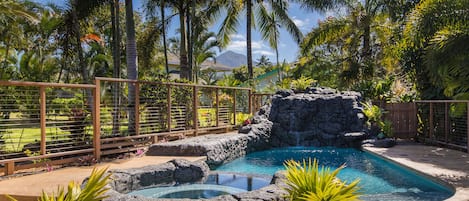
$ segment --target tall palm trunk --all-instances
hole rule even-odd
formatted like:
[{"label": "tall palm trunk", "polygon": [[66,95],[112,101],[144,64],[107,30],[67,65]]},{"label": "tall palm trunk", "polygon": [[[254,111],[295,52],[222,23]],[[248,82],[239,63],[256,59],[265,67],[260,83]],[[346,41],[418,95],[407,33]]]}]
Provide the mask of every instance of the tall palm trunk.
[{"label": "tall palm trunk", "polygon": [[192,43],[191,30],[192,28],[191,23],[192,17],[190,12],[190,8],[187,8],[186,11],[186,28],[187,26],[186,34],[187,40],[188,58],[188,64],[189,74],[190,80],[194,80],[193,76],[192,59],[193,61],[192,52]]},{"label": "tall palm trunk", "polygon": [[184,5],[180,5],[179,11],[180,29],[180,75],[182,79],[192,80],[191,79],[188,64],[187,52],[186,33],[185,23],[186,13],[184,7]]},{"label": "tall palm trunk", "polygon": [[[112,47],[113,53],[113,66],[114,64],[113,73],[113,78],[121,78],[120,65],[121,64],[120,59],[120,39],[119,12],[120,14],[119,7],[119,0],[111,0],[111,11],[112,31],[113,43]],[[116,82],[112,85],[113,89],[113,115],[112,134],[118,134],[120,129],[120,123],[119,125],[120,115],[120,107],[121,103],[120,88],[120,83]]]},{"label": "tall palm trunk", "polygon": [[[86,61],[83,54],[83,49],[81,45],[81,34],[79,22],[77,14],[77,8],[79,3],[78,0],[74,0],[72,3],[72,18],[73,23],[72,28],[75,35],[77,53],[79,66],[81,70],[82,80],[83,78],[83,83],[90,83]],[[86,97],[87,101],[87,108],[90,112],[91,111],[93,110],[92,105],[93,107],[93,99],[91,94],[91,90],[85,90]]]},{"label": "tall palm trunk", "polygon": [[278,47],[275,47],[276,59],[276,63],[278,74],[278,80],[280,83],[282,79],[281,76],[281,67],[279,63],[279,56]]},{"label": "tall palm trunk", "polygon": [[[135,32],[135,28],[133,16],[133,11],[132,0],[125,0],[126,14],[126,31],[127,35],[126,50],[127,71],[128,79],[134,80],[138,80],[137,70],[138,72],[137,61],[137,52]],[[136,90],[135,85],[129,83],[128,87],[129,91],[128,98],[129,108],[128,106],[129,121],[128,130],[129,134],[135,134],[136,129],[135,124],[135,115],[139,115],[135,113],[135,102]]]},{"label": "tall palm trunk", "polygon": [[160,8],[161,12],[162,30],[163,43],[164,55],[165,65],[166,73],[169,79],[169,73],[168,58],[167,51],[166,34],[166,23],[164,7],[165,7],[164,2],[164,0],[162,0],[161,3]]},{"label": "tall palm trunk", "polygon": [[247,58],[248,76],[249,80],[251,85],[253,85],[253,75],[252,56],[251,37],[251,32],[252,12],[252,1],[250,0],[246,0],[246,18],[247,20],[246,33],[247,31],[246,35],[247,41],[246,39],[247,47]]}]

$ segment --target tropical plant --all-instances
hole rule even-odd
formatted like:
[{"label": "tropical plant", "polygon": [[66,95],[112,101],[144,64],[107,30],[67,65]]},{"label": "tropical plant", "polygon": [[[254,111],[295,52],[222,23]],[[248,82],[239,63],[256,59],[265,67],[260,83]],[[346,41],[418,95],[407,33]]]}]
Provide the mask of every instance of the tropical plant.
[{"label": "tropical plant", "polygon": [[[339,70],[334,70],[339,73],[340,85],[345,88],[352,86],[359,81],[370,80],[375,76],[383,76],[394,72],[399,62],[395,59],[396,51],[394,47],[396,35],[394,30],[398,30],[397,24],[390,20],[388,14],[384,12],[386,4],[382,1],[368,0],[364,1],[349,1],[345,7],[347,11],[345,17],[330,17],[322,22],[307,35],[300,45],[302,56],[313,61],[305,63],[319,62],[321,66],[331,67],[335,66],[339,66]],[[318,61],[317,57],[326,59]]]},{"label": "tropical plant", "polygon": [[443,94],[447,97],[451,97],[458,98],[458,94],[465,94],[469,93],[469,72],[467,68],[469,61],[469,24],[469,16],[467,12],[469,8],[469,3],[465,0],[422,0],[415,8],[408,18],[404,33],[404,38],[401,49],[403,54],[401,58],[408,73],[413,74],[418,82],[418,88],[424,98],[444,98],[433,89],[442,89]]},{"label": "tropical plant", "polygon": [[[218,34],[218,35],[223,46],[228,44],[230,41],[230,35],[234,33],[238,24],[240,16],[243,10],[246,10],[246,33],[247,57],[248,79],[251,80],[254,78],[254,74],[252,60],[252,49],[251,45],[252,41],[251,36],[252,28],[255,27],[254,18],[257,19],[258,24],[267,23],[266,19],[270,19],[273,15],[282,26],[286,27],[287,31],[292,35],[295,41],[299,42],[302,38],[302,34],[288,14],[288,3],[286,0],[274,1],[263,1],[248,0],[244,1],[228,1],[225,5],[227,9],[227,15],[223,22]],[[271,29],[265,24],[260,30],[266,39],[268,35],[274,35],[277,33],[266,33],[271,31],[274,32],[279,30]],[[269,14],[268,10],[272,12]],[[253,10],[256,12],[253,14]]]},{"label": "tropical plant", "polygon": [[[111,174],[107,174],[107,168],[99,169],[94,168],[83,189],[81,187],[78,183],[71,181],[68,185],[66,193],[63,187],[59,187],[58,193],[49,195],[44,191],[42,192],[41,197],[37,200],[42,201],[99,201],[109,197],[104,194],[109,190],[106,186],[108,183]],[[11,201],[17,201],[14,197],[8,196]]]},{"label": "tropical plant", "polygon": [[302,76],[298,79],[294,80],[292,80],[292,85],[295,90],[301,91],[305,91],[307,88],[312,86],[312,84],[316,82],[315,80],[307,77]]},{"label": "tropical plant", "polygon": [[350,183],[341,181],[337,176],[340,171],[346,167],[343,165],[333,171],[328,167],[323,166],[319,168],[318,160],[309,158],[306,162],[304,159],[302,163],[292,160],[285,161],[286,175],[286,182],[287,188],[285,189],[288,194],[286,199],[294,201],[299,200],[309,201],[313,200],[322,201],[354,201],[359,200],[360,193],[358,192],[359,188],[358,186],[359,180],[356,180]]}]

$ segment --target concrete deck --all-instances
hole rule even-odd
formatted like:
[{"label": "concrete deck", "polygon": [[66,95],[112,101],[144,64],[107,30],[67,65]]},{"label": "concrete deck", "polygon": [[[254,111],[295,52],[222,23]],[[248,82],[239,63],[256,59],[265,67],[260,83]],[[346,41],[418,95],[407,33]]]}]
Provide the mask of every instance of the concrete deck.
[{"label": "concrete deck", "polygon": [[363,148],[366,150],[398,163],[409,168],[417,171],[435,179],[451,185],[456,191],[455,195],[446,200],[449,201],[469,201],[469,154],[464,152],[437,147],[421,145],[422,144],[403,142],[405,143],[400,143],[394,147],[390,148],[379,148],[369,147]]},{"label": "concrete deck", "polygon": [[191,161],[203,160],[206,158],[201,156],[193,157],[159,156],[143,156],[141,157],[136,157],[128,159],[122,159],[109,162],[100,163],[93,166],[72,167],[68,167],[48,172],[41,173],[0,181],[0,201],[7,200],[3,195],[7,194],[10,195],[14,195],[20,200],[37,200],[36,197],[41,194],[43,189],[44,190],[49,193],[56,192],[59,185],[66,187],[70,181],[75,181],[81,183],[85,178],[89,176],[93,168],[97,167],[101,168],[105,167],[109,167],[109,169],[125,169],[138,167],[142,167],[147,165],[164,163],[173,159],[178,159],[182,158]]}]

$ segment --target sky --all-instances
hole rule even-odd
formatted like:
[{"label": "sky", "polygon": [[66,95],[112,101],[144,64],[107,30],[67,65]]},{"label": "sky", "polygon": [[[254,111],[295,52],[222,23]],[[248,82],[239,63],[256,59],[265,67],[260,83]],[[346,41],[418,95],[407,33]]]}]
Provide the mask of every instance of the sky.
[{"label": "sky", "polygon": [[[291,18],[303,33],[305,36],[312,28],[317,26],[319,20],[323,20],[328,13],[319,13],[300,8],[300,5],[291,3],[288,12]],[[286,30],[281,29],[280,34],[280,38],[278,46],[279,48],[279,58],[280,62],[286,61],[291,63],[297,59],[298,51],[298,45]],[[232,35],[230,44],[220,52],[217,53],[220,54],[226,51],[232,51],[246,55],[246,21],[244,15],[237,28],[237,33]],[[258,60],[262,55],[266,55],[272,63],[276,63],[275,51],[271,49],[267,42],[262,40],[261,36],[257,30],[252,30],[252,43],[253,61]],[[175,30],[178,28],[178,20],[173,20],[169,28],[169,38],[176,34]],[[40,3],[53,3],[62,6],[65,4],[66,0],[33,0]],[[134,9],[140,12],[143,12],[143,6],[144,0],[133,0]],[[210,28],[210,31],[217,33],[224,16],[221,14],[221,19]]]}]

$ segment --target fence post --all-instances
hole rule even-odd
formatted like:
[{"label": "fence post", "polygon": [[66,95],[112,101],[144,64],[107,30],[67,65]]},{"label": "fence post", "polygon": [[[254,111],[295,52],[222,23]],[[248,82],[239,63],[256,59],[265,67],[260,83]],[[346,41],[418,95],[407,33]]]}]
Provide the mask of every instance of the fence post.
[{"label": "fence post", "polygon": [[172,103],[170,102],[172,102],[171,97],[171,84],[167,84],[167,127],[168,127],[167,131],[170,132],[171,132],[171,107]]},{"label": "fence post", "polygon": [[219,127],[220,123],[219,125],[219,88],[217,88],[215,89],[216,93],[216,127]]},{"label": "fence post", "polygon": [[99,160],[101,155],[101,151],[100,132],[101,127],[100,124],[100,81],[99,79],[95,79],[95,87],[93,91],[94,101],[93,100],[94,106],[93,117],[93,138],[94,156],[96,160]]},{"label": "fence post", "polygon": [[429,120],[429,136],[430,134],[429,139],[432,140],[433,140],[434,136],[433,138],[433,103],[431,102],[430,101],[429,108],[430,106],[429,111],[430,115]]},{"label": "fence post", "polygon": [[139,106],[140,108],[140,85],[138,81],[134,83],[135,85],[135,109],[134,107],[135,113],[135,135],[139,135],[140,121]]},{"label": "fence post", "polygon": [[466,105],[467,105],[466,108],[467,109],[466,114],[466,120],[467,136],[467,149],[466,147],[468,154],[469,152],[469,100]]},{"label": "fence post", "polygon": [[445,102],[445,118],[444,116],[445,120],[444,119],[445,123],[445,142],[448,143],[449,126],[449,121],[448,112],[449,114],[448,106],[448,102]]},{"label": "fence post", "polygon": [[233,120],[234,124],[232,125],[236,126],[236,89],[233,89]]},{"label": "fence post", "polygon": [[198,90],[197,86],[193,86],[193,108],[194,108],[193,112],[194,116],[193,115],[194,129],[195,130],[194,133],[196,137],[198,134]]},{"label": "fence post", "polygon": [[40,126],[41,136],[40,149],[40,153],[41,155],[45,155],[46,153],[46,95],[45,86],[40,86]]},{"label": "fence post", "polygon": [[252,107],[253,109],[252,104],[252,89],[249,89],[248,92],[248,97],[249,95],[248,102],[248,110],[249,114],[253,115],[252,114],[253,112]]}]

